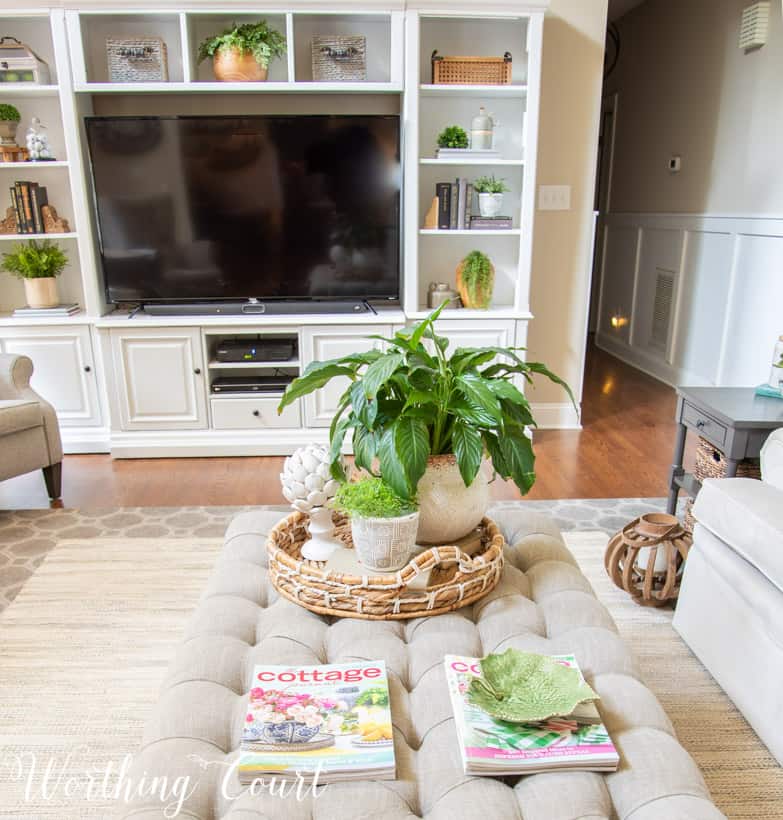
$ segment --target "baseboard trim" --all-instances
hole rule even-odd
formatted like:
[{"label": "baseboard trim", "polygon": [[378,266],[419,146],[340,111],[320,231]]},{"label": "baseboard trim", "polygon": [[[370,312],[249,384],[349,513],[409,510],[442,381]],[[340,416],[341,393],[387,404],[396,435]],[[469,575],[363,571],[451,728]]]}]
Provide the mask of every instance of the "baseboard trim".
[{"label": "baseboard trim", "polygon": [[531,403],[531,411],[537,423],[537,429],[555,429],[578,430],[582,429],[579,409],[569,402],[559,403]]},{"label": "baseboard trim", "polygon": [[111,434],[109,429],[104,427],[96,428],[75,428],[61,427],[60,430],[64,454],[84,454],[107,453],[111,452]]}]

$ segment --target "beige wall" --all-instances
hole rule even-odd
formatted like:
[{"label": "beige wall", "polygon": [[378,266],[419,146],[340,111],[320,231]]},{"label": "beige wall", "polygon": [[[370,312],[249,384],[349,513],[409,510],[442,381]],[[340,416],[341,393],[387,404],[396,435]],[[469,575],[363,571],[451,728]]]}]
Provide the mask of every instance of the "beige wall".
[{"label": "beige wall", "polygon": [[[607,88],[619,92],[615,157],[611,209],[616,212],[642,212],[783,215],[783,177],[780,172],[783,137],[783,26],[780,2],[770,3],[770,33],[767,45],[746,55],[737,45],[742,10],[750,0],[649,0],[620,20],[621,58]],[[682,155],[682,171],[677,175],[668,173],[668,160],[671,154]]]},{"label": "beige wall", "polygon": [[[528,344],[529,358],[544,361],[579,393],[581,387],[591,269],[590,253],[593,231],[592,209],[601,95],[607,0],[552,0],[544,25],[543,65],[538,158],[538,184],[566,184],[572,186],[570,211],[537,211],[535,218],[531,304],[535,319],[531,322]],[[534,403],[568,401],[560,389],[539,379],[537,387],[528,393]]]}]

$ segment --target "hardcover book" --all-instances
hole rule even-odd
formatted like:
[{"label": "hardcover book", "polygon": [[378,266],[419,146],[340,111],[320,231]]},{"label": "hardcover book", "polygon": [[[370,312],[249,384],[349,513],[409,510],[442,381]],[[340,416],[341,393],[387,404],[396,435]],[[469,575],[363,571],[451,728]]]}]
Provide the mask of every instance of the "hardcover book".
[{"label": "hardcover book", "polygon": [[[515,724],[493,718],[470,701],[467,692],[472,678],[480,676],[479,658],[446,655],[445,670],[464,770],[467,775],[507,775],[537,773],[556,770],[615,771],[619,763],[619,757],[594,704],[581,704],[571,715],[555,718],[535,724]],[[579,669],[574,655],[552,656],[561,663]]]},{"label": "hardcover book", "polygon": [[396,772],[387,676],[384,661],[374,661],[314,666],[256,666],[244,727],[238,771],[240,783],[247,784],[258,778],[273,776],[283,780],[302,779],[322,784],[363,778],[393,779]]},{"label": "hardcover book", "polygon": [[450,229],[451,217],[451,183],[436,183],[436,195],[438,199],[439,206],[438,213],[438,229]]}]

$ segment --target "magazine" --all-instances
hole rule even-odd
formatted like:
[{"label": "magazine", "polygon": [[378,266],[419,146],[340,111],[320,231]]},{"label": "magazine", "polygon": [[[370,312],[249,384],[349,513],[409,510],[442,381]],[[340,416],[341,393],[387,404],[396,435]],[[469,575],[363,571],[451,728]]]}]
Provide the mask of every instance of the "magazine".
[{"label": "magazine", "polygon": [[[619,756],[593,704],[581,704],[572,715],[555,718],[535,724],[516,724],[494,719],[469,701],[467,693],[471,678],[480,676],[479,658],[446,655],[445,660],[446,674],[464,770],[468,775],[503,775],[535,773],[556,770],[615,771],[619,762]],[[574,655],[557,655],[553,659],[579,669]]]},{"label": "magazine", "polygon": [[273,776],[283,780],[304,779],[324,783],[355,779],[393,779],[396,775],[387,674],[383,660],[314,666],[256,665],[244,727],[238,771],[240,783],[247,784],[260,777]]}]

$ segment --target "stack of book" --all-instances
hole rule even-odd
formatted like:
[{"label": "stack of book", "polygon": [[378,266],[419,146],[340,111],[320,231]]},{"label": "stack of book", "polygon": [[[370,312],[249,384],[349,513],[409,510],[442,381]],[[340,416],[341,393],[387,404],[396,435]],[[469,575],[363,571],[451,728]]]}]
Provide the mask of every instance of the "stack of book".
[{"label": "stack of book", "polygon": [[243,732],[238,769],[239,782],[244,786],[260,778],[271,776],[284,781],[302,779],[315,785],[358,779],[394,779],[396,771],[387,676],[384,661],[374,661],[314,666],[256,666]]},{"label": "stack of book", "polygon": [[[583,702],[569,715],[529,724],[512,723],[495,719],[470,701],[468,691],[472,678],[480,676],[479,659],[448,655],[445,659],[446,674],[464,771],[469,775],[517,775],[559,770],[610,772],[617,769],[619,757],[593,702]],[[574,655],[552,656],[558,662],[579,669]]]},{"label": "stack of book", "polygon": [[24,307],[15,309],[13,313],[14,318],[37,318],[44,317],[48,318],[57,317],[65,317],[70,316],[76,313],[80,310],[80,306],[76,302],[71,304],[63,304],[47,308],[40,308]]},{"label": "stack of book", "polygon": [[48,204],[47,189],[37,183],[26,181],[16,181],[10,189],[11,201],[16,217],[19,234],[42,234],[46,232],[41,208]]},{"label": "stack of book", "polygon": [[436,183],[435,192],[438,202],[438,217],[437,226],[438,230],[465,230],[512,229],[512,216],[485,217],[473,215],[474,185],[463,178],[457,178],[454,183],[442,182]]}]

